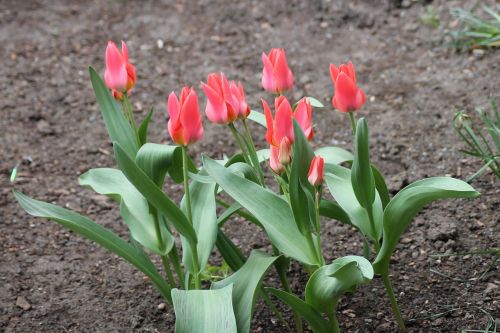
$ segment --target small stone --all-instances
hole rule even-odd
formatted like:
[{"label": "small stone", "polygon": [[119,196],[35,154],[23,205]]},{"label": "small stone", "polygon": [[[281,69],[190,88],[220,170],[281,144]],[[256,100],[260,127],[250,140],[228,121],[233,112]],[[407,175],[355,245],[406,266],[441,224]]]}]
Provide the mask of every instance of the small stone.
[{"label": "small stone", "polygon": [[16,306],[26,311],[27,309],[28,311],[31,307],[31,306],[27,300],[22,296],[18,296],[16,302]]},{"label": "small stone", "polygon": [[488,294],[495,289],[499,287],[496,284],[492,283],[488,283],[487,286],[484,291],[484,294]]},{"label": "small stone", "polygon": [[36,127],[39,133],[40,132],[41,134],[48,135],[53,134],[54,132],[49,122],[45,120],[41,120],[37,122]]},{"label": "small stone", "polygon": [[165,303],[161,303],[157,306],[158,310],[164,310],[166,308],[166,304]]},{"label": "small stone", "polygon": [[473,49],[472,54],[477,58],[482,58],[484,56],[485,52],[485,50],[481,49]]}]

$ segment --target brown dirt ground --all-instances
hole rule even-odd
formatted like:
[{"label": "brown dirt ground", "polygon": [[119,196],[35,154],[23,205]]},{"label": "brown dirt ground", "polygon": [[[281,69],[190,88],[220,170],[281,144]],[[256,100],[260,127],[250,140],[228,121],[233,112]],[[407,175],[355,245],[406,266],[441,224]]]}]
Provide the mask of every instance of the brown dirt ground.
[{"label": "brown dirt ground", "polygon": [[[27,1],[0,1],[1,112],[0,205],[0,332],[173,332],[173,312],[156,308],[163,301],[141,274],[120,259],[49,221],[31,218],[13,201],[8,180],[11,168],[20,163],[18,188],[34,197],[59,204],[89,216],[125,237],[126,231],[113,204],[76,184],[78,175],[90,168],[113,165],[110,145],[88,81],[87,66],[91,64],[102,70],[106,40],[126,40],[138,72],[138,83],[132,98],[139,118],[143,117],[151,103],[158,111],[151,129],[151,141],[166,142],[166,94],[186,83],[197,87],[209,72],[220,71],[243,82],[252,108],[260,108],[259,97],[266,96],[260,89],[260,53],[273,47],[285,47],[297,83],[289,98],[313,95],[328,105],[332,92],[327,65],[352,60],[357,66],[359,81],[369,100],[362,113],[370,123],[373,160],[386,175],[392,192],[421,177],[446,174],[464,178],[480,166],[474,159],[465,158],[450,123],[455,109],[487,104],[487,96],[499,97],[499,52],[459,53],[442,45],[443,28],[452,24],[448,9],[457,6],[471,7],[480,1],[433,1],[433,6],[442,18],[442,27],[436,31],[422,24],[423,2],[406,0],[402,9],[393,5],[398,1],[197,1]],[[454,200],[432,204],[414,220],[393,258],[392,276],[400,304],[410,332],[456,332],[462,329],[482,329],[487,323],[485,312],[500,319],[498,262],[483,280],[457,281],[477,277],[492,262],[489,256],[454,256],[438,260],[429,254],[459,252],[500,246],[498,182],[490,173],[472,183],[483,195],[477,200]],[[338,317],[345,332],[396,332],[381,281],[377,279],[341,301]],[[329,108],[315,112],[316,145],[352,146],[347,119]],[[328,260],[342,255],[360,253],[360,238],[351,228],[332,221],[324,221],[324,243]],[[235,152],[234,143],[223,128],[206,123],[206,137],[194,150],[211,152],[212,156]],[[246,250],[269,247],[264,237],[251,225],[235,219],[225,229]],[[256,308],[252,330],[256,332],[280,332],[284,330],[264,305]],[[290,273],[294,290],[302,292],[306,277],[294,266]],[[31,305],[28,311],[15,305],[20,296]],[[263,130],[255,127],[255,135],[262,146]],[[268,283],[275,284],[275,272],[269,273]],[[450,275],[452,279],[433,273],[431,269]]]}]

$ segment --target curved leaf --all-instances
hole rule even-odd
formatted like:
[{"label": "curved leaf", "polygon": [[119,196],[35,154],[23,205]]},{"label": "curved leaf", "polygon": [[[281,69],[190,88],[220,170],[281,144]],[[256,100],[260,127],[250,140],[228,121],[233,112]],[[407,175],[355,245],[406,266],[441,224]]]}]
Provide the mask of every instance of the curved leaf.
[{"label": "curved leaf", "polygon": [[353,161],[354,157],[352,153],[342,148],[336,147],[323,147],[315,150],[315,155],[320,156],[324,159],[324,164],[340,164],[346,162]]},{"label": "curved leaf", "polygon": [[348,216],[351,223],[355,226],[365,235],[373,239],[379,240],[382,236],[383,222],[383,210],[380,198],[377,192],[372,208],[375,227],[375,231],[372,230],[368,214],[366,210],[360,204],[356,198],[351,182],[351,171],[345,167],[329,164],[325,166],[325,181],[331,193],[335,200]]},{"label": "curved leaf", "polygon": [[131,157],[134,158],[139,148],[137,143],[135,134],[130,124],[123,114],[120,108],[114,99],[109,90],[105,85],[101,78],[93,68],[89,66],[89,74],[97,101],[109,136],[112,142],[117,142],[122,146],[124,151]]},{"label": "curved leaf", "polygon": [[[196,233],[198,242],[197,244],[198,264],[200,271],[204,269],[206,265],[216,241],[218,228],[217,223],[215,193],[216,183],[204,183],[193,181],[189,186],[190,192],[192,221],[193,227]],[[189,241],[182,237],[183,251],[183,261],[188,270],[193,274],[199,273],[194,270],[194,266],[192,261],[193,257]],[[185,196],[181,203],[181,208],[186,212],[185,201]],[[202,170],[201,174],[205,173]]]},{"label": "curved leaf", "polygon": [[141,146],[147,143],[147,139],[148,131],[149,124],[152,118],[153,113],[153,109],[152,107],[146,116],[141,123],[138,129],[138,135],[140,142]]},{"label": "curved leaf", "polygon": [[108,168],[99,168],[97,169],[91,169],[79,177],[79,181],[80,185],[89,187],[98,193],[107,196],[120,203],[120,210],[123,220],[128,226],[132,237],[145,247],[158,254],[163,255],[167,254],[171,249],[174,244],[174,239],[163,224],[160,224],[163,244],[159,244],[156,233],[155,222],[155,218],[150,212],[148,203],[141,194],[128,180],[120,170]]},{"label": "curved leaf", "polygon": [[157,209],[159,213],[163,214],[168,221],[173,224],[176,229],[193,244],[197,243],[196,232],[184,214],[163,192],[148,176],[141,168],[137,166],[133,160],[128,156],[118,143],[114,142],[114,147],[115,155],[118,165],[127,178],[144,197],[147,201]]},{"label": "curved leaf", "polygon": [[215,161],[205,156],[203,158],[204,168],[224,190],[230,196],[248,210],[251,214],[255,216],[263,226],[272,242],[281,252],[301,262],[311,265],[317,265],[316,254],[309,249],[305,236],[301,234],[295,223],[291,209],[287,202],[279,196],[272,192],[246,179],[234,174]]},{"label": "curved leaf", "polygon": [[252,109],[247,119],[251,120],[257,123],[262,126],[267,128],[267,125],[264,114],[260,112],[253,110]]},{"label": "curved leaf", "polygon": [[136,247],[132,245],[109,230],[87,218],[78,214],[55,205],[33,199],[15,190],[13,192],[16,198],[19,203],[27,213],[33,216],[46,218],[52,220],[73,231],[97,243],[110,251],[123,258],[149,277],[154,284],[158,289],[163,297],[171,303],[170,287],[163,279],[156,269],[154,265],[145,254]]},{"label": "curved leaf", "polygon": [[314,333],[328,333],[332,331],[331,326],[328,321],[324,319],[320,312],[313,307],[312,306],[296,296],[290,293],[280,290],[273,288],[265,288],[265,290],[270,292],[287,304],[295,311],[301,315],[308,323],[311,327]]},{"label": "curved leaf", "polygon": [[357,285],[369,283],[372,280],[374,273],[372,266],[368,260],[359,256],[346,256],[334,260],[331,264],[321,267],[312,274],[306,286],[305,295],[306,302],[315,308],[318,312],[330,314],[334,311],[341,296],[347,292],[353,292]]},{"label": "curved leaf", "polygon": [[225,235],[223,231],[219,229],[217,236],[216,245],[224,260],[233,271],[235,272],[242,267],[246,260],[245,256],[237,246]]},{"label": "curved leaf", "polygon": [[352,225],[352,224],[346,212],[335,202],[330,201],[323,199],[322,199],[320,203],[320,215],[326,217],[333,219],[335,219],[346,224]]},{"label": "curved leaf", "polygon": [[356,197],[361,206],[367,209],[370,209],[375,199],[375,182],[370,162],[369,152],[369,137],[368,128],[365,118],[360,118],[357,123],[355,137],[356,135],[355,146],[355,154],[352,166],[351,177],[352,186]]},{"label": "curved leaf", "polygon": [[259,251],[252,251],[251,255],[240,269],[226,279],[213,283],[210,289],[220,289],[232,284],[233,288],[232,296],[233,302],[233,306],[237,324],[238,332],[242,333],[250,331],[250,325],[257,295],[265,273],[278,257],[271,257],[264,253]]},{"label": "curved leaf", "polygon": [[383,208],[385,209],[385,208],[390,201],[390,197],[388,189],[383,176],[381,172],[372,164],[372,166],[371,166],[374,178],[376,190],[380,196]]},{"label": "curved leaf", "polygon": [[379,274],[388,274],[390,258],[398,243],[401,235],[406,229],[413,219],[422,208],[430,202],[438,199],[455,198],[473,198],[479,196],[479,193],[467,183],[460,180],[449,177],[434,177],[417,181],[409,185],[396,194],[384,210],[383,231],[383,241],[382,246],[373,264],[376,272]]},{"label": "curved leaf", "polygon": [[236,333],[237,331],[235,316],[233,312],[232,295],[232,285],[229,285],[223,289],[209,290],[186,290],[172,289],[172,298],[176,317],[175,332],[178,333]]}]

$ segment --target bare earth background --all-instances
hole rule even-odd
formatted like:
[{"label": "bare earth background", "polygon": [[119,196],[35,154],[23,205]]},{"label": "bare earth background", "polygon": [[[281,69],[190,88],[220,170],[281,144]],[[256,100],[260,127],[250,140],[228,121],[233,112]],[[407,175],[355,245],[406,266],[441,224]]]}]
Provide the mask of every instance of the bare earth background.
[{"label": "bare earth background", "polygon": [[[113,166],[112,151],[89,83],[87,67],[93,65],[102,73],[104,52],[107,40],[126,40],[139,77],[133,96],[136,115],[141,120],[151,104],[157,109],[149,140],[166,143],[166,95],[185,84],[194,85],[202,96],[199,81],[212,71],[223,71],[230,78],[242,80],[252,109],[260,109],[260,97],[272,98],[260,91],[261,53],[273,47],[284,47],[296,79],[296,88],[287,95],[295,100],[306,94],[320,98],[328,108],[314,111],[315,145],[336,145],[352,148],[348,118],[331,110],[332,87],[327,65],[351,60],[357,65],[358,81],[370,100],[360,113],[369,119],[373,159],[387,177],[392,193],[424,176],[447,175],[464,178],[480,165],[458,151],[462,147],[451,127],[454,110],[486,105],[489,95],[499,99],[499,53],[495,51],[458,53],[442,44],[443,29],[453,24],[448,9],[458,6],[469,8],[480,1],[433,1],[433,5],[443,23],[437,31],[422,24],[423,2],[404,0],[402,8],[394,5],[398,1],[178,1],[12,1],[0,1],[0,92],[0,218],[0,332],[173,332],[173,311],[157,309],[162,300],[141,274],[120,259],[49,221],[29,217],[14,201],[8,180],[11,169],[20,162],[18,188],[29,195],[65,206],[90,217],[126,237],[127,233],[114,204],[77,185],[77,177],[91,167]],[[487,323],[486,311],[494,318],[500,318],[498,265],[483,280],[459,281],[477,277],[492,262],[489,256],[454,256],[438,260],[429,254],[459,252],[500,246],[498,181],[490,173],[471,184],[483,194],[478,200],[453,200],[432,204],[419,215],[406,233],[393,259],[393,283],[410,332],[456,332],[462,329],[482,329]],[[380,278],[343,299],[339,307],[339,318],[344,332],[396,332],[396,328]],[[352,229],[334,221],[324,221],[324,241],[328,259],[361,252],[360,238]],[[206,138],[192,150],[193,154],[208,150],[213,157],[236,151],[226,129],[206,123]],[[251,225],[237,219],[227,224],[226,231],[248,252],[253,248],[269,248],[264,236]],[[284,330],[264,305],[258,304],[252,328],[253,332],[280,332]],[[295,290],[301,293],[307,279],[295,265],[289,273]],[[263,128],[253,127],[259,145],[263,148]],[[276,284],[276,273],[271,269],[266,283]],[[450,279],[430,271],[434,269],[454,278]]]}]

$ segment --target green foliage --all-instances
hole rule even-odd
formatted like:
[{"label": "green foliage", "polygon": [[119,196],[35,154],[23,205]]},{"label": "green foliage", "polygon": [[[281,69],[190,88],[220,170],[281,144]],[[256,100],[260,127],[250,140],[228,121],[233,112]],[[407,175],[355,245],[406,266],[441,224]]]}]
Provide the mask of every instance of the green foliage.
[{"label": "green foliage", "polygon": [[451,15],[460,22],[460,29],[452,31],[451,35],[454,40],[455,47],[460,48],[499,47],[500,45],[500,8],[497,4],[497,9],[486,6],[482,6],[484,14],[487,15],[488,19],[479,16],[469,11],[459,8],[452,9]]}]

